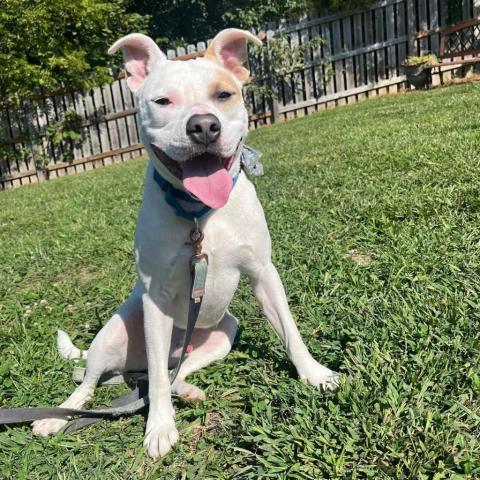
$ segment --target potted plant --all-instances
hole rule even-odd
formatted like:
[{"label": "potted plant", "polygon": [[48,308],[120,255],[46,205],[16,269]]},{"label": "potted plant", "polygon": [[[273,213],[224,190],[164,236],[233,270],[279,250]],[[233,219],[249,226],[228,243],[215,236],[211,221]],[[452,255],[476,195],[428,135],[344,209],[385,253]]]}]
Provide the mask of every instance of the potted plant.
[{"label": "potted plant", "polygon": [[410,56],[402,63],[402,67],[410,84],[414,86],[418,89],[424,89],[429,85],[431,76],[431,66],[439,63],[437,56],[434,54],[426,54],[428,55],[416,56]]}]

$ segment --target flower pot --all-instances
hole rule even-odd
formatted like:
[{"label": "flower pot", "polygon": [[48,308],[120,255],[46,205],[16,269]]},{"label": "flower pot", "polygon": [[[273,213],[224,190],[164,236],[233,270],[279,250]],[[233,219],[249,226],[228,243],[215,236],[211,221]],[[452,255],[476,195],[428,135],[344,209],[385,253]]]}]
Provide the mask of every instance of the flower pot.
[{"label": "flower pot", "polygon": [[425,66],[428,64],[426,63],[415,64],[415,65],[402,64],[402,67],[410,84],[414,86],[418,89],[422,89],[427,88],[430,82],[431,74],[430,69],[426,69]]}]

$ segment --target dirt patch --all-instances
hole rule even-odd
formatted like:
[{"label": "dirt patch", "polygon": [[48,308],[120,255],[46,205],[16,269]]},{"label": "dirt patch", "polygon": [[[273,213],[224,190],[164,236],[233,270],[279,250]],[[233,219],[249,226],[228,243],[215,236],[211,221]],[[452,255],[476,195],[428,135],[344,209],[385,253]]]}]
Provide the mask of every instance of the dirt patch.
[{"label": "dirt patch", "polygon": [[360,253],[357,249],[351,249],[345,256],[345,258],[349,258],[356,263],[360,265],[364,265],[369,263],[371,261],[371,257],[368,255]]},{"label": "dirt patch", "polygon": [[98,276],[98,272],[93,272],[89,270],[86,268],[81,268],[78,273],[78,280],[82,283],[86,283],[92,280]]},{"label": "dirt patch", "polygon": [[201,439],[209,435],[215,431],[222,422],[223,418],[223,414],[217,411],[213,411],[209,413],[208,412],[206,420],[204,424],[200,424],[193,427],[190,436],[190,443],[193,449],[194,450]]}]

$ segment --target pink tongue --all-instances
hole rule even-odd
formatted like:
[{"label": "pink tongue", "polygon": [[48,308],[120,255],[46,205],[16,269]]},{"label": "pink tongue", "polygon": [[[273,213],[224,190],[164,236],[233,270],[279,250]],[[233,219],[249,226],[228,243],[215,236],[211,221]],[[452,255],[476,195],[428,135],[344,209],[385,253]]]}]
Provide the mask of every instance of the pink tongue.
[{"label": "pink tongue", "polygon": [[183,185],[187,190],[198,198],[204,204],[214,209],[221,208],[227,203],[232,187],[232,179],[225,168],[223,167],[221,159],[212,155],[205,154],[196,158],[182,163],[183,177]]}]

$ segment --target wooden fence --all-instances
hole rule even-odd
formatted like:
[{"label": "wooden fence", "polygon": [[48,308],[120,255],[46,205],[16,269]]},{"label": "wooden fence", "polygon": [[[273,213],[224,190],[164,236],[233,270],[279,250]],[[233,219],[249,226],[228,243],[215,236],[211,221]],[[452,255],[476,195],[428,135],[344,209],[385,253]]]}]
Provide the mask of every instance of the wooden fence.
[{"label": "wooden fence", "polygon": [[[250,62],[253,73],[260,77],[259,86],[268,87],[275,95],[266,96],[263,89],[250,89],[245,92],[252,128],[305,115],[318,110],[397,91],[406,85],[401,66],[407,55],[439,51],[439,34],[435,33],[419,40],[414,39],[417,33],[434,29],[447,23],[447,0],[380,0],[370,7],[333,15],[313,13],[295,21],[282,21],[268,26],[267,44],[281,32],[292,47],[304,45],[303,61],[300,67],[288,74],[280,77],[266,67],[267,53],[251,55]],[[20,108],[0,110],[0,190],[100,167],[140,155],[144,152],[139,139],[135,100],[121,75],[113,83],[84,92],[64,91],[35,100],[26,100]],[[480,0],[463,0],[461,16],[465,19],[480,15]],[[79,137],[54,135],[73,114]],[[170,59],[197,51],[206,50],[206,42],[167,52]],[[312,40],[322,38],[320,45],[309,46]]]}]

